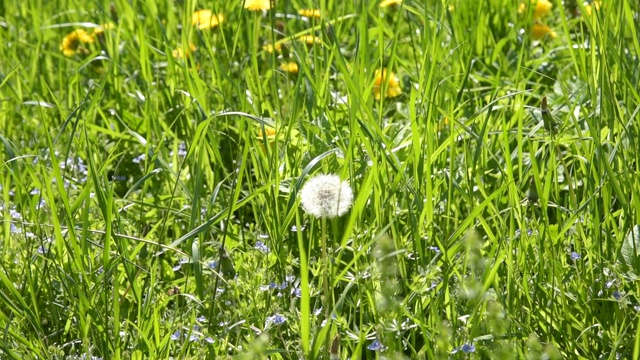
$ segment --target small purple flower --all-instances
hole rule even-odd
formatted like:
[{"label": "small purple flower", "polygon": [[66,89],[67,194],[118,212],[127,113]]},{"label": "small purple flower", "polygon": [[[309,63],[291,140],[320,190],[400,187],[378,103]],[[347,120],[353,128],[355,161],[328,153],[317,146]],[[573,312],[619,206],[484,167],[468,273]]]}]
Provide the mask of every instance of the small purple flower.
[{"label": "small purple flower", "polygon": [[[187,151],[186,144],[183,142],[181,142],[178,147],[177,155],[180,157],[186,157],[187,153]],[[174,151],[173,150],[170,152],[170,156],[172,156],[174,155]]]},{"label": "small purple flower", "polygon": [[211,344],[215,343],[214,342],[214,340],[210,337],[205,337],[203,340],[208,343]]},{"label": "small purple flower", "polygon": [[190,336],[189,341],[192,342],[199,342],[199,337],[197,335],[193,334],[191,335]]},{"label": "small purple flower", "polygon": [[31,190],[29,194],[32,195],[38,195],[40,194],[40,190],[37,188],[33,188],[35,189]]},{"label": "small purple flower", "polygon": [[267,318],[265,323],[265,327],[269,326],[270,324],[279,325],[283,324],[286,320],[287,319],[283,316],[277,313]]},{"label": "small purple flower", "polygon": [[460,351],[464,352],[465,353],[472,353],[476,351],[475,345],[471,344],[465,344],[457,348],[455,348],[452,352],[451,350],[451,354],[454,354]]},{"label": "small purple flower", "polygon": [[576,261],[580,259],[581,257],[581,255],[579,253],[575,252],[571,252],[570,257],[573,261]]},{"label": "small purple flower", "polygon": [[180,270],[182,265],[188,262],[188,260],[186,259],[181,259],[179,263],[172,268],[174,272]]},{"label": "small purple flower", "polygon": [[38,210],[44,207],[45,205],[46,207],[46,202],[43,197],[39,201],[39,203],[35,205],[35,210]]},{"label": "small purple flower", "polygon": [[475,352],[476,348],[475,345],[471,344],[464,344],[463,346],[462,344],[461,350],[465,353],[471,353]]},{"label": "small purple flower", "polygon": [[175,341],[179,339],[181,335],[181,332],[178,330],[177,330],[170,336],[171,340]]},{"label": "small purple flower", "polygon": [[206,319],[204,315],[201,316],[195,319],[197,320],[197,321],[201,323],[206,322]]},{"label": "small purple flower", "polygon": [[300,298],[301,296],[301,292],[300,288],[293,288],[291,292],[291,294],[295,296],[296,297]]},{"label": "small purple flower", "polygon": [[146,153],[145,155],[144,153],[132,159],[132,162],[138,164],[144,161],[145,161],[146,157]]},{"label": "small purple flower", "polygon": [[210,269],[215,270],[218,266],[218,262],[216,261],[210,261],[208,264],[208,266]]},{"label": "small purple flower", "polygon": [[612,295],[617,301],[621,300],[622,296],[622,294],[620,292],[616,291],[615,290],[612,294]]},{"label": "small purple flower", "polygon": [[431,246],[429,247],[428,248],[428,249],[433,251],[437,254],[438,254],[442,251],[437,247],[435,246]]},{"label": "small purple flower", "polygon": [[373,351],[383,351],[387,349],[387,347],[385,346],[376,339],[372,343],[367,346],[367,349]]},{"label": "small purple flower", "polygon": [[15,234],[20,234],[22,231],[22,229],[17,227],[14,223],[10,223],[10,233]]},{"label": "small purple flower", "polygon": [[268,253],[270,251],[268,247],[261,241],[257,241],[255,245],[255,248],[260,251],[264,253]]}]

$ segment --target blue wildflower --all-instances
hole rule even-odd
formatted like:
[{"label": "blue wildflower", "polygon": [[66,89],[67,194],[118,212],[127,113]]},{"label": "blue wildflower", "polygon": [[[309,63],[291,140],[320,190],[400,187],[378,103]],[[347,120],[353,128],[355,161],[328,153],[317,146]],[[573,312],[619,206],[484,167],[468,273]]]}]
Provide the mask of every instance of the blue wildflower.
[{"label": "blue wildflower", "polygon": [[190,336],[189,341],[194,342],[199,342],[199,337],[197,335],[193,334],[191,335]]},{"label": "blue wildflower", "polygon": [[214,340],[210,337],[205,337],[203,340],[208,343],[211,344],[215,343],[214,342]]},{"label": "blue wildflower", "polygon": [[622,294],[620,292],[616,291],[615,290],[612,294],[614,298],[618,301],[622,298]]},{"label": "blue wildflower", "polygon": [[385,346],[376,339],[372,343],[367,346],[367,349],[373,351],[383,351],[387,349],[387,347]]},{"label": "blue wildflower", "polygon": [[17,227],[14,223],[10,223],[10,232],[13,234],[18,234],[22,232],[22,229]]},{"label": "blue wildflower", "polygon": [[476,351],[475,345],[471,344],[464,344],[463,346],[462,344],[461,350],[465,353],[472,353]]},{"label": "blue wildflower", "polygon": [[197,321],[201,323],[206,322],[206,319],[204,315],[201,316],[195,319],[197,320]]},{"label": "blue wildflower", "polygon": [[267,318],[265,323],[265,327],[266,327],[271,324],[278,325],[279,325],[285,322],[286,320],[287,319],[283,316],[277,313]]},{"label": "blue wildflower", "polygon": [[179,339],[181,335],[181,332],[178,330],[177,330],[170,336],[171,340],[175,341]]},{"label": "blue wildflower", "polygon": [[261,241],[257,241],[255,245],[255,248],[260,251],[264,253],[268,253],[270,251],[268,247]]},{"label": "blue wildflower", "polygon": [[428,249],[433,251],[437,254],[441,252],[441,251],[438,247],[434,246],[430,246],[429,248],[428,246]]},{"label": "blue wildflower", "polygon": [[579,253],[575,252],[571,252],[570,257],[573,261],[579,260],[581,257],[581,255]]},{"label": "blue wildflower", "polygon": [[146,153],[145,155],[144,153],[132,159],[132,162],[138,164],[144,161],[145,161],[146,157]]},{"label": "blue wildflower", "polygon": [[475,352],[476,348],[475,345],[471,344],[465,344],[455,349],[450,353],[454,354],[460,351],[464,352],[465,353],[471,353]]},{"label": "blue wildflower", "polygon": [[293,288],[291,292],[291,294],[295,296],[296,297],[300,298],[301,296],[301,289],[299,288]]}]

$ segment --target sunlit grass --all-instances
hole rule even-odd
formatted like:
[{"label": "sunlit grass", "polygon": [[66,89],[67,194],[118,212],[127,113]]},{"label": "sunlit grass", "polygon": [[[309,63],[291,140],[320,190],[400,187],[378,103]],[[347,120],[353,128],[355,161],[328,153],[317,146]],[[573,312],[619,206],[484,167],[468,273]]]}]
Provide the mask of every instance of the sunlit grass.
[{"label": "sunlit grass", "polygon": [[[325,1],[129,2],[6,2],[0,10],[0,161],[0,329],[0,359],[72,359],[91,356],[104,359],[299,358],[637,358],[640,354],[638,283],[640,247],[639,125],[638,4],[627,0],[593,3],[546,1]],[[310,178],[333,173],[353,189],[353,202],[335,217],[315,219],[300,206],[300,191]],[[545,95],[549,111],[543,119],[541,104]]]}]

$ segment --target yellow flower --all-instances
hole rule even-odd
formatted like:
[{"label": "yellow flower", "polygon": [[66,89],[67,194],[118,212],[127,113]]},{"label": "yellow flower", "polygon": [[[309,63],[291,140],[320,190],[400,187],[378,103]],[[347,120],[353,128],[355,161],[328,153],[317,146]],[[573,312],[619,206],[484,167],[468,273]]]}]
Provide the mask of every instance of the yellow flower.
[{"label": "yellow flower", "polygon": [[295,62],[288,62],[280,65],[280,69],[283,71],[294,74],[297,74],[299,70],[298,64]]},{"label": "yellow flower", "polygon": [[392,5],[400,5],[402,2],[402,0],[382,0],[379,5],[379,7],[388,7]]},{"label": "yellow flower", "polygon": [[584,6],[585,7],[585,11],[588,16],[591,16],[593,11],[593,10],[597,11],[600,9],[601,3],[600,1],[596,0],[591,3]]},{"label": "yellow flower", "polygon": [[[530,3],[535,5],[533,12],[533,19],[539,19],[549,14],[553,6],[548,0],[531,0]],[[521,3],[518,10],[518,14],[527,14],[527,6],[525,3]]]},{"label": "yellow flower", "polygon": [[69,57],[74,55],[77,53],[88,53],[88,50],[81,45],[84,43],[94,43],[94,38],[83,29],[76,29],[68,34],[64,37],[61,43],[60,48],[64,55]]},{"label": "yellow flower", "polygon": [[557,37],[557,35],[551,28],[546,25],[542,24],[534,24],[531,29],[531,35],[534,40],[538,40],[548,36],[552,39]]},{"label": "yellow flower", "polygon": [[193,43],[189,43],[189,47],[185,53],[185,50],[181,46],[172,51],[172,56],[177,59],[187,59],[190,57],[191,53],[195,52],[196,48],[196,47]]},{"label": "yellow flower", "polygon": [[273,137],[277,132],[275,128],[274,127],[264,126],[264,130],[261,128],[258,129],[258,134],[261,138],[264,137]]},{"label": "yellow flower", "polygon": [[307,45],[320,44],[322,43],[322,39],[316,36],[312,35],[303,35],[297,38],[297,39],[302,42],[306,43]]},{"label": "yellow flower", "polygon": [[192,14],[192,25],[196,26],[197,24],[198,29],[202,30],[214,28],[224,21],[224,16],[221,14],[217,15],[213,14],[210,10],[198,10]]},{"label": "yellow flower", "polygon": [[244,0],[244,8],[253,11],[257,11],[268,10],[272,7],[271,6],[270,0]]},{"label": "yellow flower", "polygon": [[320,18],[321,16],[320,10],[316,9],[302,9],[298,11],[298,15],[310,18]]},{"label": "yellow flower", "polygon": [[270,43],[262,47],[263,49],[264,50],[270,53],[273,53],[274,51],[281,52],[283,47],[283,43],[281,42],[279,43],[275,43],[275,45]]},{"label": "yellow flower", "polygon": [[392,72],[387,73],[387,69],[375,70],[375,79],[373,91],[374,91],[374,98],[379,101],[381,97],[381,93],[383,86],[383,82],[387,83],[386,84],[386,91],[385,98],[393,98],[398,96],[402,94],[402,90],[400,86],[398,77]]},{"label": "yellow flower", "polygon": [[107,30],[115,28],[115,24],[113,23],[104,23],[106,24],[102,24],[94,29],[92,34],[91,35],[93,39],[100,38],[104,36],[104,31]]}]

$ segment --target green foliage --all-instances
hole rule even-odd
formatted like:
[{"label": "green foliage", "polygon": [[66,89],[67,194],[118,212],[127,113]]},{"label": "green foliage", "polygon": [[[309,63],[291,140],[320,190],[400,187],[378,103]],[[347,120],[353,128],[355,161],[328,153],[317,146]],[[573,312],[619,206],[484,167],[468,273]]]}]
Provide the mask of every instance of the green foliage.
[{"label": "green foliage", "polygon": [[[246,11],[243,0],[220,2],[99,0],[92,2],[26,0],[0,3],[0,310],[0,359],[105,359],[330,358],[329,344],[339,345],[339,358],[551,358],[639,358],[640,350],[638,279],[640,268],[640,162],[638,2],[627,0],[589,3],[553,1],[549,15],[533,20],[534,10],[508,0],[444,1],[404,0],[401,5],[381,6],[379,1],[274,1],[269,11]],[[315,220],[299,207],[298,193],[310,175],[336,173],[353,188],[354,200],[347,216]],[[220,16],[216,22],[192,23],[193,11],[205,9]],[[532,39],[535,24],[545,23],[552,31],[538,40]],[[300,16],[298,9],[320,9],[320,18]]]}]

